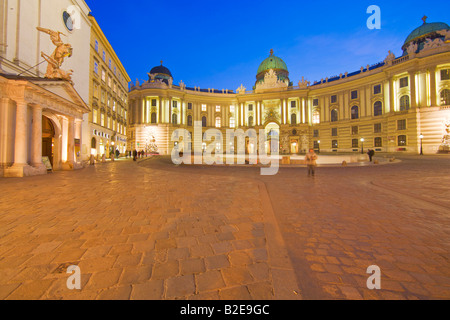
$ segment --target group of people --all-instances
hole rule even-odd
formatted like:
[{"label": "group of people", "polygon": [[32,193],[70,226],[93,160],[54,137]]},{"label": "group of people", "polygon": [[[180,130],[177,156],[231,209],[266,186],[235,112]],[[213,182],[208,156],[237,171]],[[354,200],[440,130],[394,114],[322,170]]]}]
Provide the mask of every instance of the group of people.
[{"label": "group of people", "polygon": [[147,155],[146,154],[144,150],[139,151],[135,150],[133,152],[131,151],[127,151],[127,156],[131,157],[129,158],[133,157],[133,161],[137,161],[138,158],[143,158]]},{"label": "group of people", "polygon": [[[308,171],[308,176],[315,176],[315,170],[317,166],[317,161],[318,157],[316,153],[315,153],[313,149],[310,149],[308,153],[306,155],[305,159]],[[369,157],[370,162],[372,162],[375,152],[373,149],[369,149],[367,153]]]}]

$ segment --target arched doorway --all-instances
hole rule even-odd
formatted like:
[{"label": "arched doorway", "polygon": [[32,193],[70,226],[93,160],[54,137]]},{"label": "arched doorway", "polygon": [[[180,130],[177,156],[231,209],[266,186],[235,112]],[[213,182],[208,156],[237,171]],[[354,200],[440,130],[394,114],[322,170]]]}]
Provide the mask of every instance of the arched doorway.
[{"label": "arched doorway", "polygon": [[48,157],[53,167],[54,152],[54,148],[55,140],[54,142],[55,133],[55,129],[51,120],[45,116],[43,116],[42,119],[42,157]]},{"label": "arched doorway", "polygon": [[[269,154],[275,153],[279,152],[280,129],[280,127],[277,123],[273,122],[266,124],[265,131],[267,139],[265,151]],[[272,139],[276,139],[276,143],[272,145]]]}]

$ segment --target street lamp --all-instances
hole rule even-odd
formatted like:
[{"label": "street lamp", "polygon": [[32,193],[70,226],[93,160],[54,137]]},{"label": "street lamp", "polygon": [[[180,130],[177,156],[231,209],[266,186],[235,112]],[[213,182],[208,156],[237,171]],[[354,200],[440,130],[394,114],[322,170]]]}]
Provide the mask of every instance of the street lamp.
[{"label": "street lamp", "polygon": [[319,139],[318,144],[318,153],[320,153],[320,142],[321,142]]},{"label": "street lamp", "polygon": [[419,137],[420,139],[420,155],[423,155],[423,139],[424,137],[422,133],[421,133]]},{"label": "street lamp", "polygon": [[364,154],[364,143],[365,139],[363,138],[360,139],[360,140],[362,143],[361,154]]}]

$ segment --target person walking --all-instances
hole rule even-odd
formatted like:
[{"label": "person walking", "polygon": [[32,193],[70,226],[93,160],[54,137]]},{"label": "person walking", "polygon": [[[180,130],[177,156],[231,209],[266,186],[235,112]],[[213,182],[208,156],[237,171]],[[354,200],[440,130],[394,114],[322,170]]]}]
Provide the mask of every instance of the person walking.
[{"label": "person walking", "polygon": [[308,169],[308,176],[312,175],[314,178],[315,174],[315,169],[317,165],[317,161],[318,157],[316,153],[315,153],[313,149],[310,149],[308,154],[307,154],[305,158],[307,167]]},{"label": "person walking", "polygon": [[133,151],[133,161],[137,161],[137,159],[138,153],[136,149]]},{"label": "person walking", "polygon": [[369,156],[370,162],[372,162],[373,157],[375,154],[375,153],[373,149],[369,149],[367,153]]}]

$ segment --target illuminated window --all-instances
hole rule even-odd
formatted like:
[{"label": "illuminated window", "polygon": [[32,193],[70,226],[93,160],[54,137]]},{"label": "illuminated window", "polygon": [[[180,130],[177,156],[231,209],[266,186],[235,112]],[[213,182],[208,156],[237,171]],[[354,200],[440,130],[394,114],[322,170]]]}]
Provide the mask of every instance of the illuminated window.
[{"label": "illuminated window", "polygon": [[319,111],[313,111],[312,116],[312,123],[315,124],[320,124],[320,115]]},{"label": "illuminated window", "polygon": [[230,107],[230,112],[233,113],[235,112],[235,106],[233,105],[231,106]]},{"label": "illuminated window", "polygon": [[398,146],[406,146],[407,144],[407,139],[406,135],[401,135],[399,136],[398,137]]},{"label": "illuminated window", "polygon": [[220,112],[221,111],[221,107],[220,106],[216,106],[216,112]]},{"label": "illuminated window", "polygon": [[96,124],[98,120],[97,118],[98,116],[98,111],[95,109],[93,109],[92,122]]},{"label": "illuminated window", "polygon": [[338,140],[332,140],[332,147],[333,149],[337,149],[338,147]]},{"label": "illuminated window", "polygon": [[105,124],[105,116],[103,112],[101,115],[101,120],[100,124],[103,128]]},{"label": "illuminated window", "polygon": [[107,128],[111,128],[111,119],[109,116],[107,119]]},{"label": "illuminated window", "polygon": [[231,117],[230,120],[230,128],[235,128],[235,118]]},{"label": "illuminated window", "polygon": [[105,69],[102,69],[102,81],[105,82],[106,82],[106,73]]},{"label": "illuminated window", "polygon": [[377,137],[375,138],[374,139],[374,146],[377,147],[382,147],[382,139],[381,137]]},{"label": "illuminated window", "polygon": [[207,111],[207,105],[206,104],[202,104],[202,111],[205,112]]},{"label": "illuminated window", "polygon": [[441,105],[446,105],[444,106],[450,105],[450,91],[449,89],[445,89],[441,91]]},{"label": "illuminated window", "polygon": [[218,117],[216,119],[216,128],[220,128],[221,126],[221,119],[222,118]]}]

